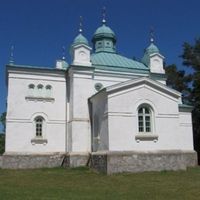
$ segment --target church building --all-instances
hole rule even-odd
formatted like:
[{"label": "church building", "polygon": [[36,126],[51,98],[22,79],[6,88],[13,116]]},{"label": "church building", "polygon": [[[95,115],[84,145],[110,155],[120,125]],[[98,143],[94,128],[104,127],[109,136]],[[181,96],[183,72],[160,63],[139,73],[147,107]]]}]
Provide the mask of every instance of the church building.
[{"label": "church building", "polygon": [[81,27],[70,48],[70,52],[72,60],[70,64],[64,59],[58,60],[54,68],[48,68],[10,63],[6,66],[8,94],[7,101],[6,136],[6,147],[1,168],[28,168],[65,166],[74,167],[87,165],[97,170],[108,173],[169,170],[185,169],[189,166],[195,166],[197,162],[196,153],[193,148],[193,135],[191,113],[192,107],[182,103],[181,93],[167,86],[164,65],[164,58],[152,38],[140,61],[122,56],[116,51],[117,41],[115,33],[107,24],[104,17],[101,24],[96,30],[92,38],[92,48],[84,34]]}]

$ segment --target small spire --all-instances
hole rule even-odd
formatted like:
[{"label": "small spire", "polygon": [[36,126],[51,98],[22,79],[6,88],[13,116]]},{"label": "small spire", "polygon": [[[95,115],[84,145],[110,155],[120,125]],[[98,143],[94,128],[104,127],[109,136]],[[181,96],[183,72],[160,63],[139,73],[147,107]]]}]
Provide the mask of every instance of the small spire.
[{"label": "small spire", "polygon": [[154,43],[154,28],[152,26],[150,29],[150,42],[153,43]]},{"label": "small spire", "polygon": [[102,9],[102,23],[105,24],[106,24],[106,9],[105,5]]},{"label": "small spire", "polygon": [[10,52],[10,56],[9,63],[10,65],[14,64],[14,45],[11,45]]},{"label": "small spire", "polygon": [[66,50],[65,46],[62,46],[62,60],[64,61],[66,59],[65,54],[65,50]]},{"label": "small spire", "polygon": [[83,17],[81,15],[80,18],[79,29],[79,33],[82,33],[83,32],[83,28],[82,30],[83,27],[82,21],[83,23]]}]

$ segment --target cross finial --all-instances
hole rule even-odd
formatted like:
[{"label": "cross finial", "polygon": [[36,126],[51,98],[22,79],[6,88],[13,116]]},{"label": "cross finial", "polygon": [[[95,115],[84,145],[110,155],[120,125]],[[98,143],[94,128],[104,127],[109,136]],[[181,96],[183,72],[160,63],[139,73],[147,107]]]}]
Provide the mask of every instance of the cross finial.
[{"label": "cross finial", "polygon": [[105,5],[102,9],[102,23],[105,24],[106,24],[106,9]]},{"label": "cross finial", "polygon": [[9,64],[12,64],[10,65],[14,64],[14,45],[11,45],[10,51],[10,55]]},{"label": "cross finial", "polygon": [[153,43],[154,43],[154,28],[152,26],[150,29],[150,42]]},{"label": "cross finial", "polygon": [[62,46],[62,60],[63,60],[67,59],[65,57],[65,46]]},{"label": "cross finial", "polygon": [[83,27],[82,21],[83,23],[83,17],[81,15],[80,18],[79,29],[79,33],[82,33],[83,32],[83,28],[82,30]]}]

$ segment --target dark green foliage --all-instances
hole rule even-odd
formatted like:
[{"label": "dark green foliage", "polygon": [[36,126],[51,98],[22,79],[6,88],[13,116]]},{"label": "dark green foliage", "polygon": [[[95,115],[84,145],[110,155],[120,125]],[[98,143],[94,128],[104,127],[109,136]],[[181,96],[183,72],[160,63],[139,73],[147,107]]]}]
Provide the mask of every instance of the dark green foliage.
[{"label": "dark green foliage", "polygon": [[187,66],[191,67],[196,71],[200,71],[200,38],[198,39],[196,39],[194,44],[190,44],[186,42],[183,45],[183,52],[182,56],[183,60],[183,64]]},{"label": "dark green foliage", "polygon": [[194,71],[193,74],[192,79],[193,81],[191,95],[191,100],[194,106],[193,115],[193,121],[194,135],[194,139],[195,151],[196,149],[199,154],[199,158],[200,156],[200,38],[198,39],[196,39],[194,44],[184,43],[183,48],[183,52],[182,56],[183,60],[183,64],[190,68]]},{"label": "dark green foliage", "polygon": [[176,90],[182,93],[183,95],[183,101],[188,104],[190,100],[191,92],[191,88],[188,86],[192,79],[192,77],[191,75],[187,75],[186,76],[185,71],[182,70],[178,71],[176,65],[173,64],[173,65],[166,66],[165,69],[167,77],[167,85]]},{"label": "dark green foliage", "polygon": [[0,155],[4,153],[5,149],[5,134],[2,134],[5,133],[6,121],[6,112],[5,112],[1,114],[0,117],[0,125],[1,123],[3,127],[3,133],[1,133],[0,131]]},{"label": "dark green foliage", "polygon": [[3,127],[3,131],[5,134],[6,122],[6,112],[3,112],[0,117],[0,123],[1,123]]},{"label": "dark green foliage", "polygon": [[0,134],[0,155],[4,153],[5,149],[5,135],[4,134]]}]

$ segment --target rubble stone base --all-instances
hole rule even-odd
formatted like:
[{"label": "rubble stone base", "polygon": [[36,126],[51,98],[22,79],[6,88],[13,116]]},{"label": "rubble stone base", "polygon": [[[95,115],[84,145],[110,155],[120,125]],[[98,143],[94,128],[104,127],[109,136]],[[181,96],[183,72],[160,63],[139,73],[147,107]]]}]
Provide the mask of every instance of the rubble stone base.
[{"label": "rubble stone base", "polygon": [[95,169],[98,171],[108,174],[118,173],[125,172],[138,172],[151,171],[174,170],[186,170],[187,167],[192,167],[197,165],[197,153],[194,151],[181,151],[160,151],[138,152],[133,151],[129,152],[98,152],[92,153],[91,158],[91,168]]}]

